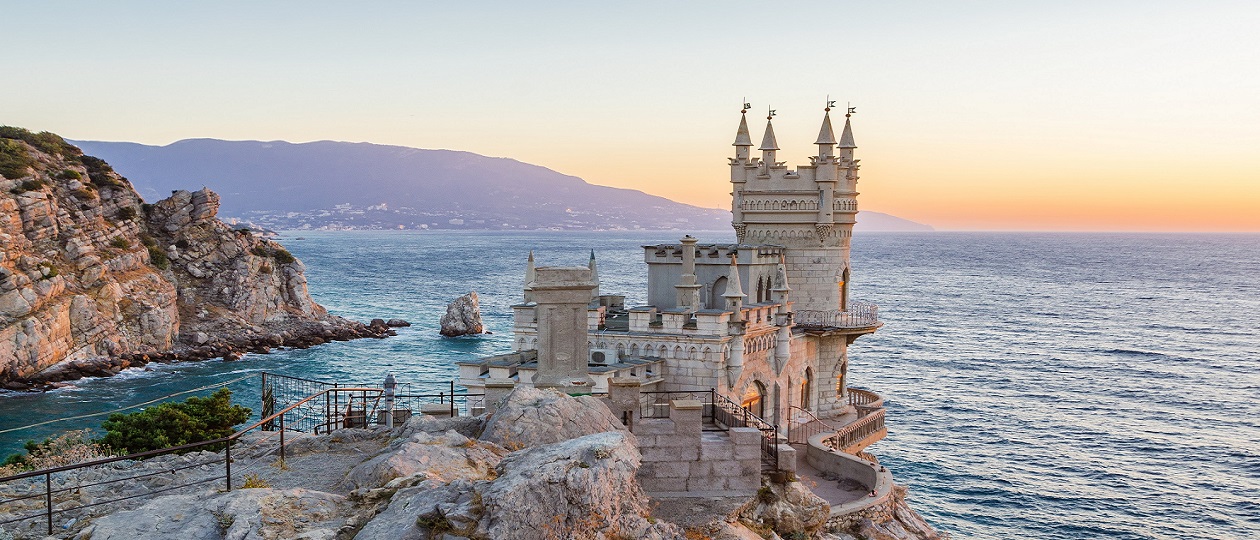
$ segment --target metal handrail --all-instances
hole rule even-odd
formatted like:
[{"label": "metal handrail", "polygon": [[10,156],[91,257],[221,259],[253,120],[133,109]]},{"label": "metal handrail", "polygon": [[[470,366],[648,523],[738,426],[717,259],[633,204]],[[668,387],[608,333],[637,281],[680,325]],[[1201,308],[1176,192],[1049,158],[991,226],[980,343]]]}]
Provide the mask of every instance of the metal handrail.
[{"label": "metal handrail", "polygon": [[879,325],[878,306],[870,303],[858,301],[851,301],[845,310],[826,311],[820,310],[799,310],[795,312],[795,325],[803,327],[842,328],[864,328]]},{"label": "metal handrail", "polygon": [[[284,415],[297,407],[317,398],[331,393],[348,392],[361,392],[365,397],[367,392],[382,393],[384,389],[365,387],[331,388],[313,394],[247,426],[228,436],[205,441],[172,447],[98,459],[76,464],[66,465],[22,473],[0,478],[1,483],[43,476],[45,480],[45,511],[48,534],[53,532],[52,515],[70,510],[69,508],[55,509],[52,503],[52,494],[82,487],[52,489],[51,474],[108,464],[128,460],[139,460],[157,456],[193,450],[221,444],[225,444],[223,461],[225,468],[225,482],[227,491],[231,491],[231,443],[247,433],[264,425],[279,420],[279,452],[282,462],[285,457],[285,436]],[[119,498],[109,501],[98,501],[91,504],[93,506],[110,502],[117,502],[207,482],[211,479],[205,479],[178,486],[173,486],[161,490]],[[4,522],[23,521],[37,517],[38,513],[29,516]],[[29,499],[35,497],[20,497],[5,502]],[[75,508],[83,508],[89,505],[82,505]],[[132,478],[113,480],[124,481]],[[197,466],[210,464],[206,463]]]}]

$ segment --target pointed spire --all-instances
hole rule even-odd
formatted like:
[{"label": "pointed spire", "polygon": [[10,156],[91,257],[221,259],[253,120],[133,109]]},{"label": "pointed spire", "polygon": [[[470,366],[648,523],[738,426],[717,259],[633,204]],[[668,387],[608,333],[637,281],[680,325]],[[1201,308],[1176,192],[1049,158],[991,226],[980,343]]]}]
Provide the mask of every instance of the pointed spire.
[{"label": "pointed spire", "polygon": [[777,150],[779,149],[772,125],[772,120],[768,116],[766,129],[759,150],[765,151],[772,150]]},{"label": "pointed spire", "polygon": [[732,253],[727,280],[726,289],[722,296],[726,298],[742,298],[745,296],[740,279],[736,259],[736,255]]},{"label": "pointed spire", "polygon": [[591,279],[596,285],[594,289],[592,289],[592,300],[598,302],[600,293],[599,290],[599,285],[600,281],[598,275],[596,260],[593,248],[590,253],[590,257],[588,263],[588,267],[590,271]]},{"label": "pointed spire", "polygon": [[850,114],[846,114],[846,119],[839,143],[839,147],[851,149],[857,147],[854,141],[850,120]]},{"label": "pointed spire", "polygon": [[829,116],[829,112],[825,112],[823,122],[817,139],[815,144],[822,145],[835,145],[836,141]]},{"label": "pointed spire", "polygon": [[525,273],[524,298],[525,303],[533,301],[533,298],[531,286],[536,280],[534,253],[530,250],[527,261],[527,265]]},{"label": "pointed spire", "polygon": [[741,119],[737,133],[737,136],[733,145],[739,147],[751,147],[753,143],[751,141],[748,127],[746,119],[746,113],[741,112]]}]

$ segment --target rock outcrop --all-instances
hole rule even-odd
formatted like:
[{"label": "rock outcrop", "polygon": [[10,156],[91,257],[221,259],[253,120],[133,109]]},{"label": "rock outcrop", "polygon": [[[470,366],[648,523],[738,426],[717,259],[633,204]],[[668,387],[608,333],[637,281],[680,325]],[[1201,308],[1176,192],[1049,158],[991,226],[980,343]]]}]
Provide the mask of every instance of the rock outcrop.
[{"label": "rock outcrop", "polygon": [[247,351],[265,352],[276,346],[307,346],[335,339],[388,335],[388,327],[373,328],[330,315],[309,296],[301,262],[276,243],[245,230],[234,230],[216,218],[220,197],[209,190],[175,192],[168,199],[145,205],[129,183],[101,160],[87,156],[55,135],[0,127],[0,213],[0,385],[15,388],[90,375],[105,375],[154,360],[181,360],[220,357],[232,359]]},{"label": "rock outcrop", "polygon": [[311,540],[333,540],[347,505],[345,497],[329,493],[302,489],[281,490],[269,489],[242,489],[235,491],[210,495],[178,495],[157,498],[135,510],[118,512],[98,520],[78,537],[96,540],[134,540],[144,538],[178,538],[187,540],[262,539],[301,538]]},{"label": "rock outcrop", "polygon": [[481,317],[478,294],[474,291],[456,299],[447,306],[447,310],[440,320],[440,335],[451,337],[484,333],[484,328]]},{"label": "rock outcrop", "polygon": [[596,433],[625,430],[624,426],[600,399],[590,396],[572,397],[555,390],[546,390],[527,387],[517,387],[511,392],[488,422],[481,438],[513,450],[558,442]]}]

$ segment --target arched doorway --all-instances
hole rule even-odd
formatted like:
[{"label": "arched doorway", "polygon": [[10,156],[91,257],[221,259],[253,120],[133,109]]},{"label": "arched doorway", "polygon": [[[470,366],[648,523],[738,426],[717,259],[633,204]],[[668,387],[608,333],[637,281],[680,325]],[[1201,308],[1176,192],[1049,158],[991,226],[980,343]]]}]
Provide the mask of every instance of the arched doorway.
[{"label": "arched doorway", "polygon": [[814,377],[812,368],[806,368],[803,380],[802,380],[800,389],[801,393],[800,406],[802,409],[811,410],[813,385]]},{"label": "arched doorway", "polygon": [[752,385],[749,386],[744,395],[741,402],[741,406],[758,417],[764,418],[766,389],[764,385],[758,381],[754,381]]}]

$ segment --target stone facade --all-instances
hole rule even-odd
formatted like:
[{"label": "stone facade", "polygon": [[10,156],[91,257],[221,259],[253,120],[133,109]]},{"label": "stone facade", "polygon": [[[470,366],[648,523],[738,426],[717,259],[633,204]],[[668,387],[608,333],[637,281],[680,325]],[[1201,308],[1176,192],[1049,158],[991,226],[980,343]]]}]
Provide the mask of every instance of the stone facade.
[{"label": "stone facade", "polygon": [[761,475],[761,432],[754,428],[732,428],[724,432],[704,432],[702,428],[703,403],[692,400],[673,400],[670,404],[669,418],[640,419],[634,422],[632,430],[638,440],[642,456],[642,463],[636,475],[644,490],[655,496],[668,496],[672,494],[703,495],[747,495],[755,492],[760,485]]}]

